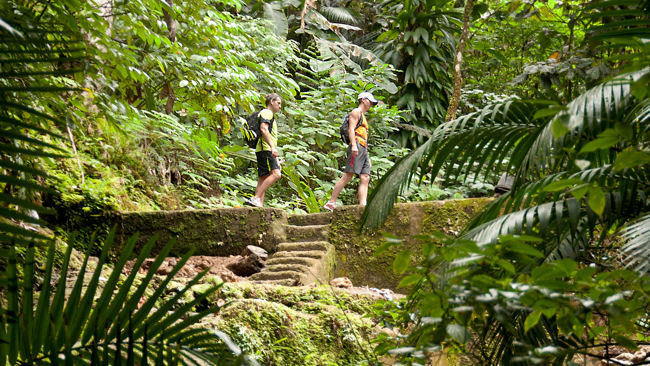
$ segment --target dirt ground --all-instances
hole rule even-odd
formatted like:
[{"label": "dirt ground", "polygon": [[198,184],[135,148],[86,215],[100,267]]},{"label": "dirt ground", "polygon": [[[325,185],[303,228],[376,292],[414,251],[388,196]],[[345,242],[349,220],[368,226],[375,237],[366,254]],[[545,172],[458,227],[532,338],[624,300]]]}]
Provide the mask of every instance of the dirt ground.
[{"label": "dirt ground", "polygon": [[[241,260],[243,256],[232,256],[227,257],[207,256],[191,256],[185,264],[176,275],[176,277],[187,278],[192,278],[209,267],[209,274],[218,275],[224,282],[237,282],[247,280],[247,278],[239,276],[231,271],[228,266]],[[168,275],[181,258],[169,257],[164,260],[156,273],[160,275]],[[147,272],[154,260],[153,258],[147,258],[138,271],[143,274]],[[133,268],[134,261],[130,261],[125,264],[124,273],[130,272]]]}]

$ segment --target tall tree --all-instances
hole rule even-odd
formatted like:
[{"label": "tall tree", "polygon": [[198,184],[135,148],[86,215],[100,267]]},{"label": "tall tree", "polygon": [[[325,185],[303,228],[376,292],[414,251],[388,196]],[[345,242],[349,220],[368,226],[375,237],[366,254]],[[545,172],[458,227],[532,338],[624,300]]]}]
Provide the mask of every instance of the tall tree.
[{"label": "tall tree", "polygon": [[[176,38],[177,28],[177,24],[172,16],[173,7],[173,0],[166,0],[166,4],[168,7],[162,7],[165,22],[168,29],[168,33],[167,37],[172,44],[175,42]],[[167,101],[165,104],[165,113],[170,115],[173,111],[174,102],[176,97],[172,86],[170,81],[167,80],[163,89],[163,93],[167,95]]]},{"label": "tall tree", "polygon": [[456,47],[455,54],[453,72],[453,88],[451,97],[447,111],[445,121],[449,121],[455,118],[460,99],[463,82],[462,69],[463,59],[463,55],[468,38],[470,26],[470,17],[476,0],[466,0],[463,17],[463,25],[461,35]]}]

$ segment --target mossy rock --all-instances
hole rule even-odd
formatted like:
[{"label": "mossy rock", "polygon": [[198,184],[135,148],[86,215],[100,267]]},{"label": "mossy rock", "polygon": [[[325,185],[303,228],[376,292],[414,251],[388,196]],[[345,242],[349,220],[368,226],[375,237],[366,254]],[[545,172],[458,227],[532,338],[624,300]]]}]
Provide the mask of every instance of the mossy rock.
[{"label": "mossy rock", "polygon": [[291,287],[244,283],[225,283],[220,291],[210,298],[210,302],[216,303],[220,298],[228,304],[222,308],[217,315],[205,318],[202,325],[225,332],[246,353],[264,365],[354,365],[371,363],[372,347],[368,340],[373,338],[379,332],[374,321],[366,315],[376,300],[366,296],[349,294],[339,289],[334,289],[329,286],[311,287]]},{"label": "mossy rock", "polygon": [[[335,277],[347,276],[355,285],[366,285],[371,287],[396,289],[400,279],[392,270],[392,265],[397,252],[408,250],[417,257],[421,252],[422,244],[416,237],[439,231],[449,235],[456,235],[478,210],[491,201],[488,197],[479,199],[468,199],[396,204],[382,228],[361,233],[359,229],[363,206],[346,206],[336,209],[329,228],[329,242],[336,247],[336,262]],[[384,233],[403,239],[403,244],[394,246],[379,256],[373,255],[385,241]]]}]

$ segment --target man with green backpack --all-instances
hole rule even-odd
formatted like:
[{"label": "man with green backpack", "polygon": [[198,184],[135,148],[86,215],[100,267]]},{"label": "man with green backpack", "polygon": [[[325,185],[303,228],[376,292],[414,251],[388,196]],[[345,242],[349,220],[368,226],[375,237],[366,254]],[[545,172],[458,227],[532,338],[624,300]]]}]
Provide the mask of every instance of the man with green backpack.
[{"label": "man with green backpack", "polygon": [[252,133],[249,129],[244,136],[248,143],[254,144],[257,158],[258,180],[255,195],[245,202],[246,205],[257,207],[263,207],[263,204],[266,190],[273,184],[281,178],[279,155],[277,148],[278,133],[275,124],[275,115],[281,108],[282,99],[277,93],[271,93],[266,98],[266,108],[257,113],[252,115],[254,120],[246,125],[254,131],[252,138],[245,136]]},{"label": "man with green backpack", "polygon": [[349,115],[345,118],[340,131],[342,139],[348,145],[347,152],[347,161],[343,176],[339,179],[335,185],[330,199],[323,207],[332,212],[336,206],[336,200],[341,191],[354,176],[355,174],[359,176],[360,181],[358,189],[358,194],[359,204],[365,206],[367,197],[368,188],[370,177],[370,169],[371,165],[367,150],[368,130],[369,126],[364,114],[369,111],[371,107],[375,106],[378,102],[372,94],[368,92],[363,92],[358,95],[358,107],[352,110]]}]

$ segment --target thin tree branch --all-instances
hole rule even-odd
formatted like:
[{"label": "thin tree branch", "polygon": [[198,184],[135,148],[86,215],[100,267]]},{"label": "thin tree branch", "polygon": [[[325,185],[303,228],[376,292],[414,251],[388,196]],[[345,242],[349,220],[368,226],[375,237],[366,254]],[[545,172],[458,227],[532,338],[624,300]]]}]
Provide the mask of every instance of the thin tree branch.
[{"label": "thin tree branch", "polygon": [[66,126],[69,137],[75,157],[81,176],[81,184],[84,185],[85,183],[85,179],[83,170],[79,157],[76,147],[76,146],[71,130],[68,124],[66,124]]}]

